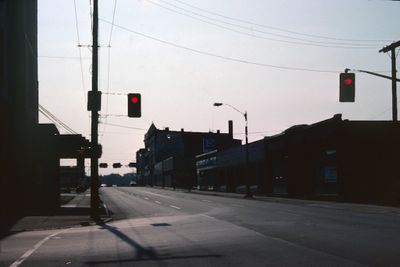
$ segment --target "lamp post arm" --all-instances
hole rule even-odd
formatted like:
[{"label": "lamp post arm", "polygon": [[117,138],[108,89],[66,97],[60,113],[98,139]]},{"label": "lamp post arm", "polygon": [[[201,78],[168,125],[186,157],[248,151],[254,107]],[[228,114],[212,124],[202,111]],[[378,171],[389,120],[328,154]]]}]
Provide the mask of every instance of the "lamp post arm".
[{"label": "lamp post arm", "polygon": [[244,116],[246,121],[247,121],[247,112],[243,112],[231,105],[226,103],[224,103],[222,104],[230,107]]}]

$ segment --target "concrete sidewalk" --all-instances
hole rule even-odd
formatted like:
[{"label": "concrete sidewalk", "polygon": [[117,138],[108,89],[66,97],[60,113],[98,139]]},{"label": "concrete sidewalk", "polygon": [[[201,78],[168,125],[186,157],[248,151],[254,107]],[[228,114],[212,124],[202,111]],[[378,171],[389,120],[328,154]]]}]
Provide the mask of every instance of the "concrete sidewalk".
[{"label": "concrete sidewalk", "polygon": [[[32,231],[36,230],[55,229],[94,225],[95,223],[90,217],[90,191],[88,190],[82,193],[72,194],[68,194],[67,198],[72,198],[68,203],[61,205],[59,209],[50,215],[26,216],[18,220],[9,230],[9,232]],[[105,211],[104,208],[100,208],[100,214],[101,220],[106,221],[110,220]]]}]

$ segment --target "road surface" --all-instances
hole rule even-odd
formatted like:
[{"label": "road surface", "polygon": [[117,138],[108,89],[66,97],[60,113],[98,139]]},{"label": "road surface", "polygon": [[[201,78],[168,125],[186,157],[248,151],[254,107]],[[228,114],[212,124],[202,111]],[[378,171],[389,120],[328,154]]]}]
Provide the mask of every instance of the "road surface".
[{"label": "road surface", "polygon": [[400,266],[400,209],[374,206],[338,203],[294,200],[278,202],[231,198],[141,187],[115,187],[101,189],[101,197],[112,214],[113,221],[101,225],[42,231],[35,231],[18,233],[3,239],[1,243],[0,266],[183,266]]}]

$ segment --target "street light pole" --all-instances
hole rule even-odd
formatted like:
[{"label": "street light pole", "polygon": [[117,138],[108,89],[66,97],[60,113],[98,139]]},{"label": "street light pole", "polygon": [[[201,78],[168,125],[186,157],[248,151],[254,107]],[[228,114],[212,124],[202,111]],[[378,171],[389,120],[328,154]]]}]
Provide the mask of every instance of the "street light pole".
[{"label": "street light pole", "polygon": [[245,120],[245,168],[246,188],[246,193],[244,197],[247,198],[251,198],[252,194],[250,188],[250,180],[249,169],[250,171],[249,164],[249,154],[248,135],[248,116],[247,111],[243,112],[231,105],[226,103],[215,103],[213,104],[216,108],[217,107],[224,105],[228,106],[243,115]]},{"label": "street light pole", "polygon": [[252,196],[251,192],[250,187],[249,162],[249,154],[248,135],[248,121],[247,112],[246,110],[244,114],[245,122],[245,138],[246,160],[245,164],[246,166],[246,171],[245,169],[246,175],[246,193],[245,198],[251,198]]}]

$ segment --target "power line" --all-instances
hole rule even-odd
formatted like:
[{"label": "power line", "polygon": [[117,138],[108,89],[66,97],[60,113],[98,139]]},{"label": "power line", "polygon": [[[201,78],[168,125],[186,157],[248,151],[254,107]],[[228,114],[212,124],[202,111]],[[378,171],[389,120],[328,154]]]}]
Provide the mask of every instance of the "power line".
[{"label": "power line", "polygon": [[110,123],[100,122],[100,123],[116,127],[131,129],[143,131],[147,131],[147,129],[135,127],[132,127],[124,125],[114,124]]},{"label": "power line", "polygon": [[39,105],[39,109],[42,114],[46,113],[49,117],[45,116],[54,122],[59,124],[62,127],[68,132],[72,134],[79,134],[73,130],[59,119],[49,111],[43,107],[44,106]]},{"label": "power line", "polygon": [[[262,67],[272,68],[276,69],[296,71],[316,72],[323,73],[340,73],[340,71],[332,70],[321,70],[305,68],[296,67],[282,66],[255,62],[243,59],[236,58],[220,55],[184,46],[171,42],[167,41],[145,34],[138,32],[122,26],[118,25],[114,23],[114,26],[120,29],[152,40],[172,46],[189,51],[199,54],[222,59],[229,61],[237,62],[245,64],[254,65]],[[108,21],[103,19],[98,19],[101,21],[110,24],[112,23]]]},{"label": "power line", "polygon": [[53,114],[41,105],[39,103],[39,112],[40,112],[47,118],[51,121],[65,129],[68,133],[73,134],[79,134],[76,132],[71,128],[59,119]]},{"label": "power line", "polygon": [[331,40],[341,41],[354,42],[371,42],[380,43],[384,42],[384,43],[392,41],[393,40],[367,39],[354,39],[342,38],[327,36],[312,34],[303,33],[295,31],[277,27],[262,24],[253,22],[246,20],[232,17],[228,16],[215,12],[202,8],[192,5],[180,0],[172,0],[186,6],[199,10],[203,12],[227,19],[260,27],[288,33],[304,36],[322,39]]},{"label": "power line", "polygon": [[79,25],[77,11],[76,0],[74,0],[74,5],[75,21],[76,31],[78,43],[78,50],[80,63],[81,75],[81,80],[83,93],[85,101],[86,106],[87,105],[86,90],[84,79],[84,75],[83,66],[81,49],[80,44],[81,46],[79,30]]},{"label": "power line", "polygon": [[91,59],[88,57],[81,57],[65,56],[50,56],[42,55],[37,57],[39,58],[56,59],[64,59],[62,60],[67,59],[74,60]]},{"label": "power line", "polygon": [[[106,106],[105,110],[106,115],[108,113],[109,95],[110,82],[111,62],[111,43],[114,26],[115,17],[117,4],[117,0],[114,0],[114,5],[112,19],[112,23],[109,37],[107,49],[107,81],[106,96],[107,94],[106,101]],[[105,125],[104,123],[102,132],[104,132],[106,128],[106,123]],[[107,123],[107,119],[108,119],[106,116],[105,120]],[[101,142],[103,139],[103,135],[101,135],[102,137]]]},{"label": "power line", "polygon": [[122,93],[110,92],[106,92],[108,93],[103,93],[101,94],[110,95],[118,95],[125,96],[129,94],[125,93]]},{"label": "power line", "polygon": [[224,21],[212,18],[177,6],[162,0],[157,0],[163,3],[170,5],[176,8],[197,16],[205,18],[209,20],[214,21],[247,30],[251,32],[256,32],[260,33],[298,41],[292,41],[266,37],[258,35],[251,33],[241,31],[218,24],[196,17],[178,11],[159,4],[149,0],[147,2],[174,13],[176,13],[202,22],[208,24],[227,30],[238,33],[244,35],[256,38],[276,42],[280,42],[289,44],[321,47],[332,48],[355,49],[375,49],[380,47],[380,46],[368,44],[344,43],[330,42],[324,42],[312,40],[285,35],[263,31]]},{"label": "power line", "polygon": [[[101,117],[107,118],[108,117],[127,117],[127,115],[117,114],[101,114]],[[107,120],[106,121],[107,123]]]}]

